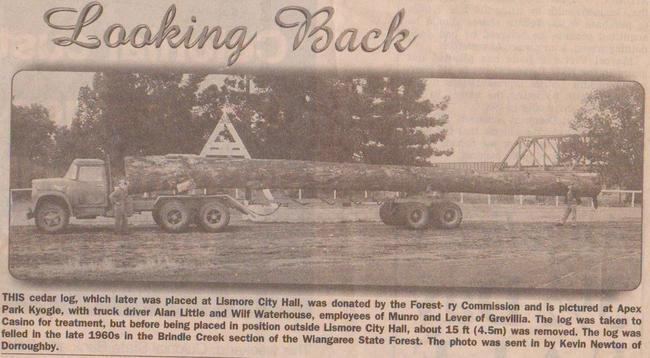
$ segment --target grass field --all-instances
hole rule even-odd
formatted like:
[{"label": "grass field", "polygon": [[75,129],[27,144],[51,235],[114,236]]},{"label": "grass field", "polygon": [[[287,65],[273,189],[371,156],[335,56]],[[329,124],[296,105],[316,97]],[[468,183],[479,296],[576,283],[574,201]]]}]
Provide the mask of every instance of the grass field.
[{"label": "grass field", "polygon": [[459,229],[414,231],[384,225],[375,221],[377,206],[358,207],[284,208],[275,215],[263,220],[280,222],[253,222],[236,217],[226,233],[208,234],[197,231],[180,234],[171,234],[160,231],[146,214],[132,218],[133,225],[128,236],[113,234],[110,219],[75,222],[66,233],[54,235],[39,234],[32,223],[18,220],[19,213],[15,212],[10,230],[9,261],[12,274],[21,279],[101,280],[126,281],[184,281],[236,283],[311,284],[450,287],[499,287],[573,289],[633,289],[638,285],[641,275],[641,210],[629,208],[581,208],[577,228],[553,226],[563,208],[510,205],[464,205],[465,220]]}]

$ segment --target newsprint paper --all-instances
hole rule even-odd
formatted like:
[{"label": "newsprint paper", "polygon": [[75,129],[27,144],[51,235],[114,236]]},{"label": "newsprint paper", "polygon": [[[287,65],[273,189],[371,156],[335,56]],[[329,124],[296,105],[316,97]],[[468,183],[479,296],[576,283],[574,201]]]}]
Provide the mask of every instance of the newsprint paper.
[{"label": "newsprint paper", "polygon": [[316,1],[5,0],[0,3],[0,186],[0,265],[1,355],[11,357],[536,357],[650,357],[649,296],[646,201],[647,153],[645,123],[648,77],[648,4],[647,0],[503,1],[492,0]]}]

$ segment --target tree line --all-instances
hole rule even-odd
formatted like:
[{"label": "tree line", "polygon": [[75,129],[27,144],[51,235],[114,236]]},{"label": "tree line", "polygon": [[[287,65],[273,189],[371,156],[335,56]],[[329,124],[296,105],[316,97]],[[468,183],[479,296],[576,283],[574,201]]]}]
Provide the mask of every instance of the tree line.
[{"label": "tree line", "polygon": [[94,74],[92,83],[79,89],[77,110],[69,126],[56,125],[43,105],[12,106],[11,129],[11,188],[29,187],[32,178],[62,175],[74,158],[110,158],[113,172],[119,175],[123,174],[122,158],[129,155],[157,155],[173,153],[199,153],[217,123],[224,114],[229,117],[253,157],[381,164],[430,165],[429,158],[433,156],[450,155],[454,149],[440,146],[448,133],[444,127],[448,120],[446,110],[451,98],[444,96],[435,101],[424,98],[426,84],[425,80],[409,77],[328,77],[317,75],[282,75],[228,76],[218,83],[209,83],[206,75],[188,75],[172,73],[141,73],[101,72]]},{"label": "tree line", "polygon": [[[316,75],[264,75],[228,76],[218,83],[208,83],[206,75],[188,75],[172,73],[138,73],[102,72],[94,74],[92,83],[79,89],[77,110],[69,126],[56,125],[43,105],[12,106],[11,129],[11,188],[29,187],[32,178],[62,175],[74,158],[111,158],[112,173],[123,174],[123,157],[130,155],[162,155],[172,153],[199,153],[217,123],[224,114],[228,116],[254,158],[288,159],[426,166],[431,157],[453,154],[453,149],[443,146],[447,131],[449,96],[442,96],[436,101],[424,98],[426,81],[411,77],[335,77]],[[587,95],[570,124],[573,129],[588,136],[589,140],[570,143],[563,150],[573,156],[581,156],[596,164],[608,187],[641,189],[643,180],[643,90],[637,84],[621,83],[595,90]]]}]

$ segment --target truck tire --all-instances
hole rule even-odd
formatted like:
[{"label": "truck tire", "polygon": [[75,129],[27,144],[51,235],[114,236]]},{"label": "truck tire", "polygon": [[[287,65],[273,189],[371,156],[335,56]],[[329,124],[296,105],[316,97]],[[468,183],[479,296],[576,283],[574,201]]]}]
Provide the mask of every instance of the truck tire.
[{"label": "truck tire", "polygon": [[216,200],[214,201],[209,201],[201,205],[197,218],[197,222],[202,229],[207,232],[219,232],[224,230],[227,226],[230,219],[230,215],[228,207]]},{"label": "truck tire", "polygon": [[38,229],[43,232],[48,233],[56,233],[65,230],[69,223],[69,214],[67,208],[58,202],[48,201],[40,204],[36,211],[35,222]]},{"label": "truck tire", "polygon": [[431,221],[431,216],[429,208],[425,204],[420,203],[411,202],[413,203],[405,203],[400,205],[401,216],[404,218],[404,222],[407,227],[411,229],[417,230],[421,230],[427,228]]},{"label": "truck tire", "polygon": [[395,226],[400,224],[398,213],[398,204],[388,201],[382,203],[379,208],[379,215],[382,222],[387,225]]},{"label": "truck tire", "polygon": [[437,227],[444,229],[453,229],[459,227],[462,221],[462,211],[460,207],[456,204],[452,202],[441,202],[434,207],[433,212],[435,216],[435,223]]},{"label": "truck tire", "polygon": [[176,233],[186,231],[190,223],[191,213],[189,209],[182,201],[176,200],[165,202],[160,208],[159,214],[160,220],[160,226],[166,231]]}]

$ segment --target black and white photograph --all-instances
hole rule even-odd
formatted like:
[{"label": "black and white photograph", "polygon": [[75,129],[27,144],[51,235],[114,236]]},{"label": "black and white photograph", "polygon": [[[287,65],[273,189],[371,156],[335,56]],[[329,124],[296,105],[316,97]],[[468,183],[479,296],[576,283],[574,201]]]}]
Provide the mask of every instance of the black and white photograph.
[{"label": "black and white photograph", "polygon": [[63,357],[470,357],[503,358],[650,357],[649,259],[647,210],[650,149],[645,129],[648,77],[648,0],[507,1],[502,0],[300,1],[21,0],[0,2],[0,110],[1,114],[0,227],[0,355]]},{"label": "black and white photograph", "polygon": [[636,82],[461,79],[428,78],[395,74],[347,74],[303,72],[221,74],[109,71],[88,72],[22,71],[14,75],[11,107],[9,269],[13,277],[24,280],[201,282],[251,284],[589,290],[633,290],[641,282],[644,91]]}]

